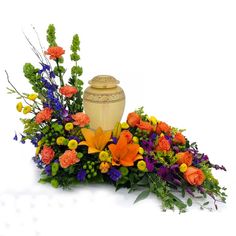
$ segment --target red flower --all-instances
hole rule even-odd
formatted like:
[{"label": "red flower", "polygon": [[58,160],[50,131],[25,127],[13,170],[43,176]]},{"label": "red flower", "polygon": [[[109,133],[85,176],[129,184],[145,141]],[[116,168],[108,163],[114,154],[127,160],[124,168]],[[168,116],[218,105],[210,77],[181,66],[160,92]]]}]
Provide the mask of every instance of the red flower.
[{"label": "red flower", "polygon": [[169,151],[170,149],[170,144],[168,140],[163,136],[159,138],[158,143],[156,147],[156,151]]},{"label": "red flower", "polygon": [[49,47],[47,51],[45,53],[46,55],[50,55],[50,59],[55,59],[53,60],[58,59],[65,53],[65,50],[62,49],[64,48],[57,46],[51,46],[53,47]]},{"label": "red flower", "polygon": [[159,133],[159,136],[162,132],[166,134],[170,134],[171,128],[169,125],[164,122],[159,122],[156,127],[156,131],[158,135]]},{"label": "red flower", "polygon": [[53,149],[52,148],[45,145],[44,146],[41,152],[42,160],[43,163],[48,165],[49,164],[50,164],[55,155],[55,153]]},{"label": "red flower", "polygon": [[127,119],[127,124],[128,122],[129,126],[134,127],[138,125],[140,123],[141,119],[139,115],[137,113],[133,112],[131,113],[129,113]]},{"label": "red flower", "polygon": [[183,146],[186,142],[186,140],[182,133],[179,132],[175,134],[173,141],[178,144],[183,144]]},{"label": "red flower", "polygon": [[138,128],[142,130],[151,131],[153,130],[153,126],[148,122],[140,121],[139,125],[138,123],[137,126]]},{"label": "red flower", "polygon": [[59,89],[60,93],[66,97],[70,98],[75,94],[78,92],[77,88],[76,88],[72,86],[67,85],[65,86],[64,86]]}]

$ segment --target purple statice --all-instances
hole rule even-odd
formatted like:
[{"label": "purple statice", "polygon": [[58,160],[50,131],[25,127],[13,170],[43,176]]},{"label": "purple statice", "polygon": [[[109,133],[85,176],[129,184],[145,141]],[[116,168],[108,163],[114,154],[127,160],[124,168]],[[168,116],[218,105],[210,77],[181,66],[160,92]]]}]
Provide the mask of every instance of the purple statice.
[{"label": "purple statice", "polygon": [[141,147],[148,153],[149,153],[153,150],[154,146],[153,142],[150,140],[148,141],[145,140],[141,141]]},{"label": "purple statice", "polygon": [[44,170],[47,175],[50,176],[51,174],[51,166],[49,165],[47,165]]},{"label": "purple statice", "polygon": [[152,142],[154,142],[156,140],[157,136],[157,134],[155,133],[151,133],[149,137]]},{"label": "purple statice", "polygon": [[86,176],[86,171],[83,169],[82,169],[78,172],[77,176],[77,180],[80,180],[78,181],[83,182],[85,180]]},{"label": "purple statice", "polygon": [[144,157],[144,160],[146,164],[147,169],[149,172],[153,172],[154,170],[154,165],[156,161],[155,161],[152,159],[148,157]]},{"label": "purple statice", "polygon": [[157,174],[164,180],[168,180],[169,178],[170,171],[168,167],[164,166],[160,166],[162,167],[158,168]]},{"label": "purple statice", "polygon": [[112,137],[112,140],[115,145],[118,141],[116,137]]},{"label": "purple statice", "polygon": [[13,139],[13,140],[17,141],[18,139],[18,137],[16,133],[15,134],[15,135]]},{"label": "purple statice", "polygon": [[71,140],[75,140],[79,143],[81,140],[76,136],[69,136],[68,139]]},{"label": "purple statice", "polygon": [[69,114],[68,110],[67,110],[63,108],[62,113],[62,115],[65,119],[66,118],[70,115]]},{"label": "purple statice", "polygon": [[119,179],[121,176],[121,172],[115,168],[113,167],[111,167],[107,174],[108,174],[111,179],[111,180],[115,181],[119,180]]}]

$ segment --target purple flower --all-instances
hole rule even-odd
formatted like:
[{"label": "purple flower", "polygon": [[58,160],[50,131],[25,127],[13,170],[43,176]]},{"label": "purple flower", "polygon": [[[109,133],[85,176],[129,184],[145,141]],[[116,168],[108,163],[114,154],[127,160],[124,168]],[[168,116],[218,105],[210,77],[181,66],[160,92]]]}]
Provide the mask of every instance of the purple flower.
[{"label": "purple flower", "polygon": [[113,181],[117,181],[121,176],[121,172],[115,168],[113,167],[112,166],[107,174],[109,175],[109,176]]},{"label": "purple flower", "polygon": [[169,177],[170,171],[168,167],[162,166],[158,169],[157,173],[161,178],[165,180],[169,179]]},{"label": "purple flower", "polygon": [[145,157],[144,160],[146,163],[147,170],[150,172],[153,172],[154,168],[154,161],[147,157]]},{"label": "purple flower", "polygon": [[81,140],[76,136],[69,136],[68,139],[71,140],[75,140],[79,143]]},{"label": "purple flower", "polygon": [[118,140],[117,139],[116,137],[112,137],[113,143],[116,144]]},{"label": "purple flower", "polygon": [[153,150],[154,146],[153,142],[150,140],[149,141],[143,140],[141,143],[141,147],[147,152],[149,153],[150,152]]},{"label": "purple flower", "polygon": [[18,139],[16,132],[15,135],[13,139],[13,140],[17,141]]},{"label": "purple flower", "polygon": [[44,172],[48,175],[51,175],[51,166],[49,165],[47,165],[44,170],[46,171]]},{"label": "purple flower", "polygon": [[155,141],[157,137],[157,134],[155,133],[151,133],[149,137],[151,141]]},{"label": "purple flower", "polygon": [[85,180],[86,176],[86,171],[83,169],[82,169],[78,172],[77,176],[77,180],[80,180],[78,181],[83,182]]}]

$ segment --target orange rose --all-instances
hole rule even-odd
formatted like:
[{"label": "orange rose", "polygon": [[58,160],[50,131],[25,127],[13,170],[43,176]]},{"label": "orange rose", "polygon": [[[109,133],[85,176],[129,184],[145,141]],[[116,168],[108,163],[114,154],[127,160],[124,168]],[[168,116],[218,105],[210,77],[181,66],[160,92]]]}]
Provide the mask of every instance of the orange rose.
[{"label": "orange rose", "polygon": [[71,116],[74,121],[73,124],[75,125],[79,125],[77,126],[83,127],[87,125],[88,123],[89,125],[90,120],[88,116],[89,115],[87,115],[82,112],[78,112],[80,113],[77,113]]},{"label": "orange rose", "polygon": [[180,152],[176,154],[177,158],[177,163],[180,165],[184,163],[188,166],[191,166],[192,165],[193,157],[192,153],[191,153],[187,151],[185,152]]},{"label": "orange rose", "polygon": [[158,135],[159,133],[159,135],[163,132],[166,134],[170,134],[171,128],[171,127],[164,122],[159,122],[156,127],[156,131]]},{"label": "orange rose", "polygon": [[182,133],[179,132],[175,134],[173,141],[178,144],[183,144],[183,146],[186,142],[186,140]]},{"label": "orange rose", "polygon": [[45,108],[37,114],[35,118],[35,122],[38,124],[39,124],[45,121],[50,121],[51,119],[51,115],[52,117],[53,110],[49,108]]},{"label": "orange rose", "polygon": [[138,128],[142,130],[151,131],[153,130],[153,126],[148,122],[140,121],[139,125],[138,123],[137,126]]},{"label": "orange rose", "polygon": [[134,127],[138,125],[140,123],[141,119],[139,115],[137,113],[133,112],[131,113],[129,113],[127,119],[127,124],[128,122],[129,126]]},{"label": "orange rose", "polygon": [[130,131],[126,130],[123,130],[120,135],[121,136],[125,136],[127,140],[128,143],[130,143],[130,140],[131,142],[133,136]]},{"label": "orange rose", "polygon": [[158,143],[156,147],[156,151],[169,151],[170,149],[170,144],[168,140],[163,136],[159,138]]},{"label": "orange rose", "polygon": [[79,162],[79,157],[78,159],[77,154],[75,150],[68,150],[66,151],[65,152],[65,153],[59,157],[59,161],[62,168],[67,168],[72,165],[77,164],[75,163]]},{"label": "orange rose", "polygon": [[66,97],[70,98],[75,94],[78,92],[77,88],[76,88],[72,86],[67,85],[65,86],[64,86],[59,89],[60,93]]},{"label": "orange rose", "polygon": [[41,152],[42,160],[43,163],[48,165],[49,164],[50,164],[55,155],[55,153],[53,149],[52,148],[45,145],[44,146]]},{"label": "orange rose", "polygon": [[204,181],[205,180],[205,176],[202,170],[192,166],[190,166],[184,174],[184,178],[189,182],[189,184],[197,186],[201,185]]},{"label": "orange rose", "polygon": [[49,47],[47,51],[45,53],[46,55],[50,55],[50,59],[55,59],[53,60],[58,59],[66,52],[64,51],[62,47],[54,46],[50,47]]}]

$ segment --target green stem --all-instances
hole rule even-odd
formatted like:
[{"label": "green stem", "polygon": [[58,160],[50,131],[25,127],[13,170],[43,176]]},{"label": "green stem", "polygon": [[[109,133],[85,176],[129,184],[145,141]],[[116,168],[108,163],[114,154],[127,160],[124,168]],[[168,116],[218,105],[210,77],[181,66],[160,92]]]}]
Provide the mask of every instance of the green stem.
[{"label": "green stem", "polygon": [[60,60],[56,59],[56,62],[59,74],[60,82],[61,86],[64,86],[64,82],[62,76],[59,65],[59,61]]}]

